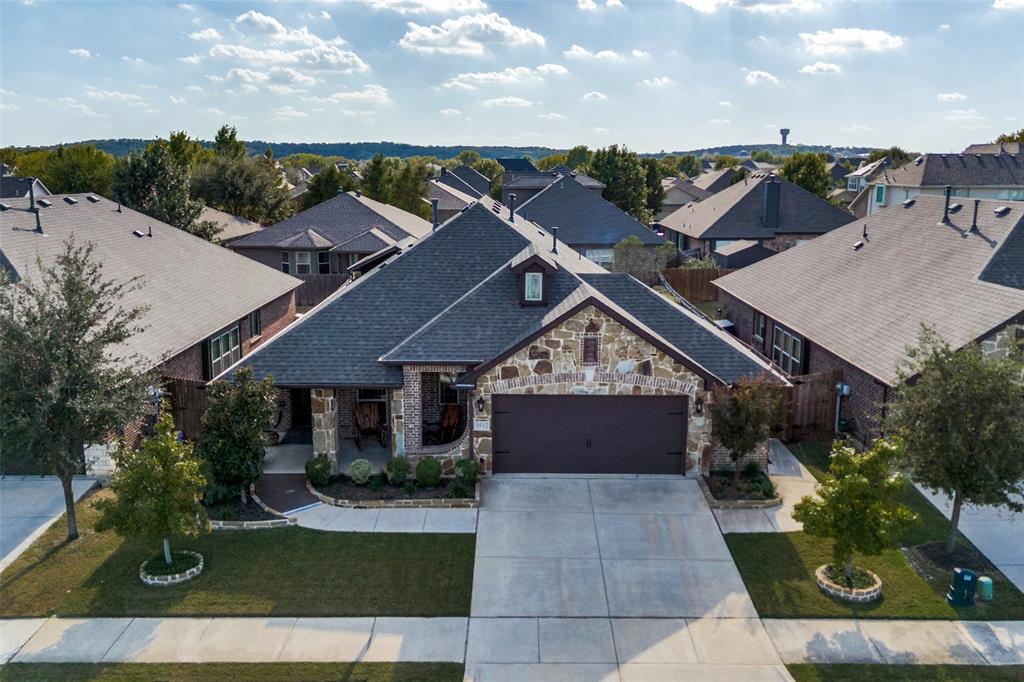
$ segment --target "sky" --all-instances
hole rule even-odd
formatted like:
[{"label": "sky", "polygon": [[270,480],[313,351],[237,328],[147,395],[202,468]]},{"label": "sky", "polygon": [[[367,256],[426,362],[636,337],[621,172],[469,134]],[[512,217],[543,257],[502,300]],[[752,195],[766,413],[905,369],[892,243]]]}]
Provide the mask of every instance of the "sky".
[{"label": "sky", "polygon": [[552,146],[625,144],[642,152],[779,141],[778,128],[791,128],[790,143],[903,147],[917,151],[951,152],[1024,125],[1024,0],[897,0],[853,2],[834,0],[341,0],[330,2],[60,2],[53,0],[0,0],[0,145],[52,144],[94,138],[150,138],[181,129],[208,140],[224,122],[236,126],[242,138],[286,142],[349,142],[386,140],[421,144],[492,144]]}]

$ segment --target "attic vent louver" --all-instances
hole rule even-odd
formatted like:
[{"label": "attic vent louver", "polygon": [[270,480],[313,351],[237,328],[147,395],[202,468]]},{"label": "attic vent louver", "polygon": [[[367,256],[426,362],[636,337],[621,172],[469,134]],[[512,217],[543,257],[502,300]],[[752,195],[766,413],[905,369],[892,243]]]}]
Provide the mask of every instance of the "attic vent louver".
[{"label": "attic vent louver", "polygon": [[64,197],[64,201],[68,204],[73,205],[78,203],[78,200],[73,197]]},{"label": "attic vent louver", "polygon": [[853,250],[856,251],[860,249],[864,246],[864,242],[859,240],[853,244],[852,247]]},{"label": "attic vent louver", "polygon": [[98,196],[93,195],[89,195],[87,198],[89,202],[94,203],[99,203],[100,200]]},{"label": "attic vent louver", "polygon": [[52,206],[52,202],[46,199],[40,199],[36,202],[41,206],[44,207],[48,207]]},{"label": "attic vent louver", "polygon": [[994,214],[998,217],[1004,217],[1010,212],[1010,208],[1007,206],[1000,206],[994,209]]},{"label": "attic vent louver", "polygon": [[909,208],[914,205],[914,204],[916,200],[912,198],[908,198],[902,202],[903,207],[905,208]]},{"label": "attic vent louver", "polygon": [[145,233],[144,233],[139,230],[133,230],[132,234],[138,238],[140,238],[146,236]]},{"label": "attic vent louver", "polygon": [[0,211],[6,211],[11,209],[10,205],[6,203],[0,202]]}]

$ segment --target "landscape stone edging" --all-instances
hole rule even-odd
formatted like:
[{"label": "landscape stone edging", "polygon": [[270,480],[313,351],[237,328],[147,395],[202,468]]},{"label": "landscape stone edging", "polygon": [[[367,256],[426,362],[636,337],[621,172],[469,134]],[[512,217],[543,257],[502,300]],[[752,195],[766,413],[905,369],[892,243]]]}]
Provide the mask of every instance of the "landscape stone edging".
[{"label": "landscape stone edging", "polygon": [[148,560],[139,565],[139,576],[143,583],[150,586],[169,586],[183,583],[196,577],[202,573],[204,566],[204,558],[200,553],[185,550],[174,553],[183,554],[187,554],[198,558],[198,564],[184,572],[175,574],[163,575],[156,575],[145,572],[145,566]]},{"label": "landscape stone edging", "polygon": [[307,479],[306,486],[310,493],[325,504],[346,508],[366,508],[370,509],[393,508],[420,508],[453,509],[476,508],[480,506],[480,484],[479,479],[475,485],[474,498],[451,499],[447,498],[421,499],[371,500],[348,500],[332,498],[316,490]]},{"label": "landscape stone edging", "polygon": [[882,580],[874,573],[866,569],[861,569],[868,573],[874,580],[874,585],[868,588],[849,588],[839,585],[828,578],[826,571],[828,565],[821,565],[815,571],[816,582],[819,588],[828,595],[844,601],[862,603],[877,600],[882,596]]},{"label": "landscape stone edging", "polygon": [[250,485],[250,497],[266,512],[280,518],[252,521],[241,521],[209,520],[211,530],[255,530],[277,528],[297,525],[298,519],[293,517],[289,517],[266,505],[255,492],[255,484]]},{"label": "landscape stone edging", "polygon": [[713,495],[704,479],[703,475],[699,475],[697,480],[702,493],[709,507],[713,509],[766,509],[778,507],[783,504],[783,499],[782,495],[778,495],[774,498],[769,500],[717,500]]}]

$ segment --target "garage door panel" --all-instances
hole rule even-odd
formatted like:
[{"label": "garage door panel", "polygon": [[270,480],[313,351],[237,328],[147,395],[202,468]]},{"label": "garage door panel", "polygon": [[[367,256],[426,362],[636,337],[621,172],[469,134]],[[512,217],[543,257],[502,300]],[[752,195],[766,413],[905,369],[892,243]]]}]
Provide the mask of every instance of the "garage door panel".
[{"label": "garage door panel", "polygon": [[589,396],[499,395],[493,397],[494,472],[499,473],[683,473],[686,430],[687,398],[683,396]]}]

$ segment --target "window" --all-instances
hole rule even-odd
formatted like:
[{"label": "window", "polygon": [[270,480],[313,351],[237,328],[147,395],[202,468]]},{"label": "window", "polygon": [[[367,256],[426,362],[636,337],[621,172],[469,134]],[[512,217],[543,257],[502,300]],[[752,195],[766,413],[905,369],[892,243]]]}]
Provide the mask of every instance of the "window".
[{"label": "window", "polygon": [[852,177],[847,179],[847,191],[859,191],[859,186],[858,180],[856,177]]},{"label": "window", "polygon": [[610,270],[612,266],[614,258],[614,251],[610,248],[600,248],[598,249],[584,249],[583,255],[595,263]]},{"label": "window", "polygon": [[249,325],[250,338],[252,338],[260,336],[262,331],[261,318],[260,310],[256,309],[251,312],[248,319]]},{"label": "window", "polygon": [[458,404],[458,392],[455,386],[455,375],[450,373],[439,373],[439,403],[443,405],[448,404]]},{"label": "window", "polygon": [[291,268],[290,263],[290,253],[286,251],[281,251],[281,270],[285,273],[289,273]]},{"label": "window", "polygon": [[755,311],[753,321],[753,337],[761,349],[763,349],[766,330],[766,316],[762,313],[758,311]]},{"label": "window", "polygon": [[310,252],[295,252],[296,260],[296,268],[295,270],[296,274],[311,274],[311,256]]},{"label": "window", "polygon": [[582,337],[582,342],[581,365],[586,366],[591,366],[598,365],[600,362],[599,337],[595,335],[590,335]]},{"label": "window", "polygon": [[209,340],[210,364],[213,377],[218,375],[241,358],[241,354],[239,329],[236,327]]},{"label": "window", "polygon": [[384,402],[386,399],[386,389],[362,388],[357,389],[357,402]]},{"label": "window", "polygon": [[877,185],[875,191],[875,203],[880,204],[884,203],[885,195],[885,185]]},{"label": "window", "polygon": [[347,256],[347,267],[350,267],[360,260],[361,256],[357,253],[348,253]]},{"label": "window", "polygon": [[330,274],[330,252],[325,251],[317,252],[318,260],[318,274]]},{"label": "window", "polygon": [[531,302],[539,302],[543,301],[543,273],[537,272],[526,272],[524,275],[524,300]]},{"label": "window", "polygon": [[773,329],[772,360],[790,375],[796,375],[802,373],[802,342],[802,338],[776,324]]}]

